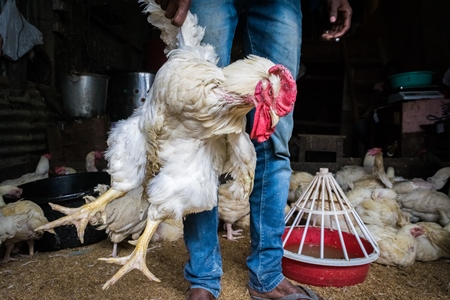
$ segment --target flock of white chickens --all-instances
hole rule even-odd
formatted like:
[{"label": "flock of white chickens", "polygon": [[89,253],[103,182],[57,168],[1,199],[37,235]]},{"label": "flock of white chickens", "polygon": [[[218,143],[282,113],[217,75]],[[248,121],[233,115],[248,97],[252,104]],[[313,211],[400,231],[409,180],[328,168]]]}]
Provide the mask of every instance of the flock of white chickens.
[{"label": "flock of white chickens", "polygon": [[[407,179],[395,176],[394,170],[390,167],[385,171],[381,149],[375,148],[369,150],[364,160],[364,166],[353,165],[345,166],[335,174],[336,180],[346,194],[346,196],[370,232],[380,248],[380,256],[375,262],[385,265],[404,267],[410,266],[416,261],[427,262],[450,256],[450,199],[447,194],[440,192],[450,175],[450,167],[442,168],[426,180],[419,178]],[[290,186],[289,202],[294,203],[299,199],[314,177],[311,173],[294,171],[292,175]]]},{"label": "flock of white chickens", "polygon": [[[407,179],[395,176],[391,167],[385,173],[381,151],[369,150],[364,161],[364,166],[352,165],[345,166],[335,174],[336,180],[344,191],[349,201],[368,228],[380,248],[380,258],[375,262],[385,265],[404,267],[410,266],[416,261],[427,262],[450,256],[450,197],[441,191],[450,176],[450,167],[442,168],[426,180],[419,178]],[[91,220],[90,224],[101,230],[105,230],[113,244],[112,256],[117,257],[117,245],[124,240],[137,240],[144,229],[149,203],[142,188],[127,194],[123,200],[111,202]],[[41,208],[32,201],[22,200],[7,204],[0,198],[0,245],[4,245],[6,249],[3,261],[11,260],[11,253],[15,244],[25,241],[28,245],[30,257],[34,254],[34,241],[42,237],[43,232],[34,231],[37,227],[48,223]],[[227,194],[226,183],[219,188],[219,215],[225,226],[227,233],[223,236],[233,242],[242,237],[241,233],[243,229],[248,229],[249,205],[245,202],[232,201]],[[9,195],[19,199],[23,190],[16,185],[48,177],[50,155],[42,155],[35,172],[26,174],[16,179],[6,180],[0,183],[0,196]],[[298,200],[314,178],[309,172],[293,171],[291,179],[287,209]],[[151,241],[173,241],[182,237],[183,225],[180,220],[168,219],[159,225]],[[94,160],[101,155],[93,151],[86,156],[87,171],[96,171]],[[96,191],[100,195],[110,187],[98,184]],[[87,203],[96,199],[92,196],[84,196]],[[234,231],[232,226],[237,224],[240,229]],[[131,203],[140,203],[140,205],[131,205]]]},{"label": "flock of white chickens", "polygon": [[[49,222],[40,206],[30,200],[20,199],[23,191],[19,186],[31,182],[48,178],[50,173],[50,166],[51,154],[45,154],[41,156],[34,172],[24,174],[18,178],[3,180],[0,184],[0,246],[4,245],[6,249],[3,263],[12,259],[11,254],[15,245],[20,246],[21,242],[27,242],[30,257],[34,255],[34,241],[43,237],[43,231],[35,231],[35,229]],[[102,152],[98,151],[91,151],[86,156],[86,172],[97,172],[96,161],[102,157]],[[54,175],[64,175],[71,174],[76,172],[72,167],[59,166],[55,168]],[[6,204],[3,198],[6,195],[20,200]],[[55,233],[52,229],[51,233]]]}]

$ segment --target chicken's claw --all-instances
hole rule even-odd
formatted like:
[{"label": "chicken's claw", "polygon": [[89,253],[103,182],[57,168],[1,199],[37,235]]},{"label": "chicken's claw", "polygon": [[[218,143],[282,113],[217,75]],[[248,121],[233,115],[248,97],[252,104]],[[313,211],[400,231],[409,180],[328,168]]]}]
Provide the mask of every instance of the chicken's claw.
[{"label": "chicken's claw", "polygon": [[120,192],[113,189],[109,189],[109,190],[94,201],[77,208],[69,208],[61,206],[56,204],[50,203],[49,204],[53,209],[61,212],[67,215],[63,217],[36,228],[35,231],[39,231],[43,230],[48,231],[56,227],[64,225],[75,225],[77,229],[78,237],[81,243],[84,243],[84,235],[85,229],[90,219],[95,216],[96,213],[103,209],[106,205],[108,203],[124,194],[124,192]]},{"label": "chicken's claw", "polygon": [[133,251],[131,254],[125,257],[107,258],[99,258],[98,260],[106,261],[108,263],[114,263],[119,264],[123,266],[116,274],[103,285],[103,290],[107,289],[116,282],[124,275],[133,269],[137,269],[141,271],[149,280],[153,281],[160,282],[160,280],[150,272],[145,262],[145,256],[139,251]]},{"label": "chicken's claw", "polygon": [[228,223],[226,223],[225,228],[227,230],[227,234],[221,236],[227,238],[228,240],[237,242],[237,240],[244,237],[241,232],[243,231],[242,229],[234,230],[233,231],[232,224]]},{"label": "chicken's claw", "polygon": [[118,281],[122,276],[126,274],[133,269],[137,269],[141,271],[149,280],[153,281],[160,282],[160,280],[150,272],[146,264],[146,257],[148,245],[153,235],[161,220],[155,221],[151,220],[147,220],[146,226],[142,234],[137,241],[136,246],[132,253],[126,257],[108,258],[99,258],[99,260],[105,261],[108,263],[114,263],[119,264],[123,266],[116,274],[103,285],[104,290],[108,289],[111,285]]}]

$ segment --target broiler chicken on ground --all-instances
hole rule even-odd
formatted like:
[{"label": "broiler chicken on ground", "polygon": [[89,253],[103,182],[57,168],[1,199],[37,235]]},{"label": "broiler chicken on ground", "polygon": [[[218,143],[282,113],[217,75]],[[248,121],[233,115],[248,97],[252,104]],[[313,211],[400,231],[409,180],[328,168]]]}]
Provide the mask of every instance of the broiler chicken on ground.
[{"label": "broiler chicken on ground", "polygon": [[[220,174],[228,174],[234,179],[231,189],[236,194],[233,198],[248,198],[253,186],[254,164],[248,165],[240,150],[251,146],[250,138],[245,132],[246,114],[255,107],[255,117],[251,137],[261,142],[267,139],[274,131],[278,119],[292,111],[296,96],[296,83],[289,71],[284,67],[261,57],[253,56],[237,61],[222,69],[216,66],[217,57],[212,46],[201,44],[204,28],[198,26],[196,17],[190,13],[181,27],[177,28],[164,16],[165,12],[153,1],[146,1],[145,11],[150,13],[149,22],[161,29],[161,39],[166,42],[169,52],[167,61],[156,74],[148,99],[130,118],[118,122],[108,137],[108,149],[105,156],[109,163],[108,171],[111,176],[111,188],[95,201],[78,208],[66,208],[52,204],[51,207],[69,215],[38,228],[45,230],[62,225],[75,224],[82,242],[86,223],[110,202],[138,187],[143,186],[150,202],[144,231],[137,241],[134,251],[127,257],[101,259],[111,263],[124,265],[102,288],[106,289],[131,270],[138,269],[150,280],[160,281],[149,270],[145,263],[148,245],[159,224],[164,220],[170,218],[177,220],[190,213],[210,210],[217,205],[218,183]],[[225,164],[227,155],[223,143],[229,143],[231,163]],[[224,166],[231,166],[227,171]]]},{"label": "broiler chicken on ground", "polygon": [[401,207],[402,211],[409,213],[412,217],[412,222],[422,221],[433,222],[440,222],[442,217],[440,210],[450,214],[450,198],[445,194],[439,191],[423,189],[417,189],[405,194],[398,194],[397,200]]},{"label": "broiler chicken on ground", "polygon": [[27,173],[18,178],[10,179],[5,180],[0,183],[0,186],[8,185],[15,186],[19,186],[26,183],[47,178],[48,178],[49,174],[50,166],[51,155],[47,153],[48,154],[43,154],[40,158],[36,167],[35,171],[30,173]]},{"label": "broiler chicken on ground", "polygon": [[4,241],[13,238],[16,234],[22,227],[25,223],[27,218],[27,214],[21,214],[10,216],[4,216],[0,210],[0,247]]},{"label": "broiler chicken on ground", "polygon": [[408,224],[409,220],[402,212],[399,205],[396,200],[397,193],[390,189],[383,188],[381,189],[375,189],[372,193],[370,199],[366,199],[360,202],[360,203],[354,207],[365,224],[385,226],[389,226],[394,228],[398,228]]},{"label": "broiler chicken on ground", "polygon": [[[113,244],[113,250],[111,254],[112,257],[117,257],[117,247],[119,243],[130,237],[134,240],[138,239],[144,228],[147,217],[147,211],[150,204],[147,200],[143,187],[139,186],[122,196],[107,204],[97,215],[90,219],[89,223],[98,230],[104,230]],[[109,187],[105,185],[98,185],[94,190],[99,193],[100,196],[106,192]],[[97,199],[89,195],[84,197],[87,204],[93,202]]]},{"label": "broiler chicken on ground", "polygon": [[436,223],[432,222],[419,222],[415,225],[417,225],[423,228],[424,234],[420,235],[416,239],[418,246],[416,256],[416,260],[424,262],[432,261],[436,260],[440,258],[450,258],[450,224],[444,227],[443,227]]},{"label": "broiler chicken on ground", "polygon": [[[48,221],[39,205],[29,200],[20,200],[6,204],[5,203],[2,196],[6,194],[21,195],[22,190],[16,186],[0,186],[0,213],[5,217],[11,217],[19,215],[23,217],[14,235],[3,242],[6,249],[5,255],[3,259],[4,262],[12,260],[11,253],[15,244],[25,241],[28,245],[29,249],[29,255],[34,256],[34,241],[43,237],[43,230],[37,230],[38,227],[47,224]],[[48,232],[55,233],[52,228]]]},{"label": "broiler chicken on ground", "polygon": [[403,267],[408,267],[414,264],[418,247],[416,238],[424,233],[421,226],[414,224],[408,224],[399,229],[388,226],[371,225],[367,225],[367,227],[377,243],[380,249],[380,255],[376,262],[383,265]]}]

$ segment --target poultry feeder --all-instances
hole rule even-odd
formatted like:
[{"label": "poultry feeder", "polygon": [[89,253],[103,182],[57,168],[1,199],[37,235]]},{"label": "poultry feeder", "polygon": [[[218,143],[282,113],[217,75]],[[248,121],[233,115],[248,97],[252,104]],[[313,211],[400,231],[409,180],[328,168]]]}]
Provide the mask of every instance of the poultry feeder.
[{"label": "poultry feeder", "polygon": [[379,248],[376,242],[334,178],[327,168],[321,168],[314,178],[288,213],[285,218],[286,227],[283,237],[284,256],[282,262],[284,275],[289,278],[298,282],[318,286],[330,286],[339,287],[358,284],[366,279],[371,263],[379,257]]}]

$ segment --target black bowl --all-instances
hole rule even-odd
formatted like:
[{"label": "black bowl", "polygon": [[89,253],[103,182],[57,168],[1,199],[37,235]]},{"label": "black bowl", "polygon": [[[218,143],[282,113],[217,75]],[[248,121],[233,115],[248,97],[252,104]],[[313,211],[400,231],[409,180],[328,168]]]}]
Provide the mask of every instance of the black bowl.
[{"label": "black bowl", "polygon": [[[49,202],[61,205],[67,207],[79,207],[85,204],[83,196],[95,194],[94,189],[98,184],[110,184],[110,175],[105,172],[87,172],[64,175],[40,180],[24,184],[18,187],[23,188],[22,198],[33,201],[42,208],[46,217],[51,222],[66,215],[54,210],[50,207]],[[72,225],[67,225],[54,228],[56,235],[45,232],[43,238],[35,242],[35,249],[42,252],[49,251],[54,251],[69,248],[73,248],[92,244],[100,241],[106,238],[107,236],[104,230],[97,230],[89,224],[86,228],[83,245],[79,240],[77,234],[76,227]],[[5,197],[5,203],[16,201],[14,199]]]}]

